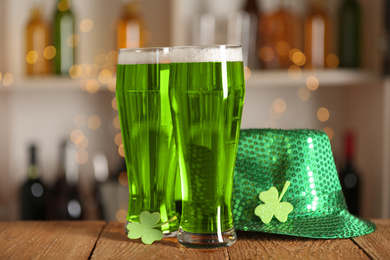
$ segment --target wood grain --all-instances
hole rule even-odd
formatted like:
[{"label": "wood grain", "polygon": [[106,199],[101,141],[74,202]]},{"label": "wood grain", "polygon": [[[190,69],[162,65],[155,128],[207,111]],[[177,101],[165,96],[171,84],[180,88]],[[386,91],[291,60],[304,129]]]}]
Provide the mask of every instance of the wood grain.
[{"label": "wood grain", "polygon": [[387,219],[377,219],[372,221],[377,225],[377,230],[370,234],[363,236],[352,238],[353,241],[363,248],[366,253],[373,259],[390,259],[390,221]]},{"label": "wood grain", "polygon": [[327,240],[323,239],[313,239],[279,235],[256,232],[238,232],[238,240],[232,247],[228,248],[229,256],[231,260],[238,259],[369,259],[369,257],[356,245],[349,239],[331,239]]},{"label": "wood grain", "polygon": [[160,241],[157,241],[150,245],[145,245],[139,240],[141,239],[133,240],[128,239],[124,231],[124,226],[122,223],[110,222],[103,231],[97,244],[91,259],[186,259],[229,259],[226,248],[218,249],[195,249],[187,248],[178,243],[176,238],[167,238]]},{"label": "wood grain", "polygon": [[18,222],[0,222],[0,259],[88,259],[93,251],[96,242],[105,224],[103,221],[89,222],[84,222],[80,221],[74,222],[28,222],[20,221]]},{"label": "wood grain", "polygon": [[145,245],[139,239],[131,240],[126,237],[123,223],[111,222],[107,224],[103,221],[89,222],[22,222],[0,222],[0,259],[146,259],[233,259],[364,259],[390,259],[390,220],[373,220],[377,225],[377,230],[371,234],[351,239],[312,239],[253,232],[238,232],[237,242],[230,247],[217,249],[195,249],[187,248],[179,244],[176,238],[169,238],[154,242],[152,245]]}]

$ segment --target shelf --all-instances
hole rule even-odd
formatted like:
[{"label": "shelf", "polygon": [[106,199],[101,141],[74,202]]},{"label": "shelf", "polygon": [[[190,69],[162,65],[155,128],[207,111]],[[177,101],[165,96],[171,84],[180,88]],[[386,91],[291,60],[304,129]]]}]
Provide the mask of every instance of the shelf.
[{"label": "shelf", "polygon": [[43,77],[32,77],[16,78],[14,82],[11,85],[7,86],[0,84],[0,92],[39,91],[84,91],[88,92],[93,93],[99,90],[109,90],[113,91],[112,84],[108,85],[99,83],[98,79],[92,78],[77,79],[73,79],[68,77],[54,76],[47,76]]},{"label": "shelf", "polygon": [[[351,70],[335,69],[333,70],[322,70],[301,72],[301,75],[297,74],[290,75],[287,70],[252,71],[250,76],[246,83],[246,88],[273,88],[296,87],[304,86],[308,77],[313,76],[318,80],[320,86],[335,87],[367,84],[380,81],[381,77],[373,73],[357,70]],[[80,79],[73,79],[65,77],[53,76],[25,78],[17,79],[9,86],[0,85],[0,92],[37,91],[87,91],[86,86],[89,81],[96,86],[98,86],[98,90],[107,90],[114,91],[112,83],[108,85],[99,83],[97,79],[92,78]]]},{"label": "shelf", "polygon": [[334,69],[324,69],[324,70],[293,72],[290,73],[286,70],[252,71],[250,76],[246,83],[246,88],[273,88],[294,87],[298,87],[306,85],[306,81],[309,76],[314,76],[318,81],[320,86],[338,87],[342,86],[359,85],[380,81],[381,77],[380,76],[370,72],[358,70]]}]

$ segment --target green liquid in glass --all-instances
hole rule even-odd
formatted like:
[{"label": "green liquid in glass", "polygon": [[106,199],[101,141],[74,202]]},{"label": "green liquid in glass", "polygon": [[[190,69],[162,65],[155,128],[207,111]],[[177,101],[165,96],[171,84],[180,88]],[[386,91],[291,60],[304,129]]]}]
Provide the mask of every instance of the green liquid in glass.
[{"label": "green liquid in glass", "polygon": [[[179,216],[175,209],[174,191],[175,187],[175,177],[178,169],[176,147],[173,132],[168,89],[169,77],[169,64],[151,64],[123,65],[119,64],[117,69],[117,88],[116,93],[126,162],[128,174],[129,188],[129,204],[127,220],[131,222],[139,222],[139,216],[142,211],[159,212],[161,216],[161,221],[165,222],[174,216]],[[178,220],[162,226],[161,230],[165,233],[173,232],[178,230]]]},{"label": "green liquid in glass", "polygon": [[178,155],[182,182],[183,206],[180,226],[184,231],[192,233],[216,233],[226,231],[233,227],[231,212],[231,199],[234,168],[241,121],[245,89],[242,62],[196,62],[192,63],[171,63],[170,89],[174,126],[177,132]]}]

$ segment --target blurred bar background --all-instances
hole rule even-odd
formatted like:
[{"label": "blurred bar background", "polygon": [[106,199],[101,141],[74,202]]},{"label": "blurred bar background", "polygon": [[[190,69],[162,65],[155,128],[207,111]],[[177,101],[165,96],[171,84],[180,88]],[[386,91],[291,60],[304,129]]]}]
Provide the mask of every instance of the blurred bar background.
[{"label": "blurred bar background", "polygon": [[[36,144],[36,160],[40,170],[40,178],[45,188],[47,211],[44,219],[100,219],[126,221],[128,188],[115,96],[115,86],[117,47],[123,47],[234,43],[243,45],[246,70],[247,88],[242,128],[310,128],[323,129],[330,138],[337,166],[341,172],[345,165],[344,136],[346,132],[354,132],[354,163],[359,180],[359,215],[373,218],[390,217],[390,143],[389,134],[390,128],[389,33],[388,17],[390,12],[388,2],[383,0],[277,0],[144,0],[140,1],[102,0],[67,1],[63,0],[1,0],[0,5],[0,220],[16,220],[22,217],[22,187],[28,178],[30,162],[29,148],[31,144]],[[74,32],[69,40],[75,51],[75,62],[66,75],[54,75],[53,70],[43,73],[28,73],[28,66],[38,66],[37,58],[25,48],[29,39],[25,31],[32,18],[38,16],[34,9],[40,9],[39,24],[47,24],[49,40],[46,59],[51,67],[53,60],[48,51],[60,48],[51,40],[55,30],[54,14],[65,2],[70,5],[74,21]],[[359,23],[350,23],[343,35],[347,35],[357,25],[359,39],[349,41],[340,34],[348,14],[341,13],[345,5],[358,9]],[[341,41],[348,41],[348,49],[359,48],[357,62],[344,63]],[[61,200],[69,200],[65,206],[68,215],[59,215]],[[38,188],[33,196],[41,194]],[[62,189],[69,190],[61,194]]]}]

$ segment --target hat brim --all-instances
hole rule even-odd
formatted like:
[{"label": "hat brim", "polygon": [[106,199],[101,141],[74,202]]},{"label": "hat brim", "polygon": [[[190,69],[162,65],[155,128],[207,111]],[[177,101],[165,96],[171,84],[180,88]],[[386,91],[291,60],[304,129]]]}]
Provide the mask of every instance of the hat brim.
[{"label": "hat brim", "polygon": [[373,232],[376,228],[375,224],[368,220],[363,219],[350,214],[347,210],[342,210],[337,214],[319,217],[308,217],[290,218],[285,222],[280,222],[274,218],[270,223],[265,224],[260,220],[247,222],[241,221],[235,221],[234,225],[236,230],[247,231],[256,231],[268,233],[278,234],[311,238],[321,238],[325,239],[334,238],[349,238],[368,234]]},{"label": "hat brim", "polygon": [[[271,129],[250,129],[241,130],[235,169],[232,200],[233,204],[232,210],[235,228],[238,230],[263,232],[313,238],[349,238],[369,234],[376,229],[375,225],[370,221],[352,215],[347,208],[336,169],[328,137],[323,131],[302,129],[291,130]],[[260,192],[266,191],[274,185],[280,193],[286,180],[292,183],[281,200],[291,203],[294,208],[288,217],[286,222],[280,222],[275,217],[266,225],[254,212],[256,207],[264,202],[259,199]]]}]

